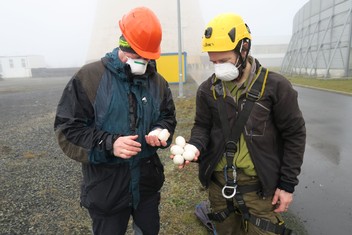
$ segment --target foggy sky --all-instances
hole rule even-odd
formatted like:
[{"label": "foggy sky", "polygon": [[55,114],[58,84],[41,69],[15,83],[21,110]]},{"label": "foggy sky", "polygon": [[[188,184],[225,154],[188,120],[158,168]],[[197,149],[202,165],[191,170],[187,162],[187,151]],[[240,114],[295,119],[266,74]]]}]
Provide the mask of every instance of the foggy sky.
[{"label": "foggy sky", "polygon": [[[13,0],[9,1],[3,0],[0,3],[0,27],[1,31],[0,42],[0,56],[6,56],[43,55],[49,67],[65,67],[80,66],[84,64],[92,31],[92,27],[95,17],[95,8],[98,0],[63,0],[59,1],[49,0]],[[249,26],[252,32],[253,41],[257,44],[281,42],[288,42],[291,35],[293,18],[295,14],[308,0],[293,0],[289,1],[281,0],[244,0],[240,1],[230,0],[199,0],[202,9],[204,21],[207,22],[217,14],[225,12],[233,12],[241,15]],[[187,0],[181,0],[181,4],[187,4]],[[176,0],[167,0],[174,3],[177,7]]]}]

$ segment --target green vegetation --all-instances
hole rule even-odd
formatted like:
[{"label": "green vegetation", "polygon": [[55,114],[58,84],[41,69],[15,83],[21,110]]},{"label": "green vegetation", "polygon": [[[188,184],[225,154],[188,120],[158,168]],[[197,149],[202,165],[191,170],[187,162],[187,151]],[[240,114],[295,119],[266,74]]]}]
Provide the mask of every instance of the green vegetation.
[{"label": "green vegetation", "polygon": [[295,77],[288,77],[288,78],[293,84],[306,86],[330,90],[352,94],[352,78],[344,79],[319,79],[315,78]]},{"label": "green vegetation", "polygon": [[[350,94],[352,95],[352,77],[342,78],[313,78],[305,76],[293,76],[283,75],[290,80],[292,84],[301,86],[305,86],[320,89],[328,90]],[[269,70],[274,71],[280,73],[280,67],[270,67]]]},{"label": "green vegetation", "polygon": [[[207,230],[197,218],[194,214],[195,206],[200,202],[207,199],[207,195],[205,190],[201,186],[198,179],[198,168],[197,164],[193,163],[183,169],[179,169],[172,161],[169,157],[170,155],[169,148],[158,152],[164,164],[165,170],[165,181],[163,189],[162,187],[160,212],[161,218],[161,227],[160,234],[188,234],[197,235],[208,234]],[[184,98],[178,98],[178,85],[174,84],[170,85],[174,98],[176,109],[176,115],[178,123],[175,132],[174,139],[178,136],[182,136],[189,140],[190,135],[190,131],[193,125],[195,110],[195,96],[197,85],[192,79],[188,79],[184,86]]]}]

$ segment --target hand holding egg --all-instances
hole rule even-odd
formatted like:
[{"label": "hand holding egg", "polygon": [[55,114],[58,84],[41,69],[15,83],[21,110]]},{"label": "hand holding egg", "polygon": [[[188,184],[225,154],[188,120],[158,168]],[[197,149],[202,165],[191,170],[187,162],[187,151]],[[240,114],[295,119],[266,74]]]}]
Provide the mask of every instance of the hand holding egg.
[{"label": "hand holding egg", "polygon": [[163,145],[161,146],[166,146],[167,144],[166,142],[170,136],[170,134],[168,130],[166,129],[157,128],[153,130],[146,136],[146,141],[149,145],[154,146],[158,146]]},{"label": "hand holding egg", "polygon": [[184,138],[185,137],[180,136],[176,137],[175,142],[176,145],[173,145],[170,149],[172,155],[174,155],[173,160],[174,163],[178,165],[183,165],[185,161],[189,161],[187,162],[193,161],[198,151],[198,149],[193,145],[186,143],[186,142]]},{"label": "hand holding egg", "polygon": [[166,142],[170,136],[170,134],[168,130],[166,129],[162,129],[160,133],[159,132],[158,137],[160,141],[164,141]]}]

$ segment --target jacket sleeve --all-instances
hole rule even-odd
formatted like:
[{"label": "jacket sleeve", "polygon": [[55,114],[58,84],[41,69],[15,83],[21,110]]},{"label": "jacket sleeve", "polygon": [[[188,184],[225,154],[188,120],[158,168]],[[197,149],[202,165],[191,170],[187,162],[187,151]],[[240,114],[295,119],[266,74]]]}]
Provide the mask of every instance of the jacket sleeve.
[{"label": "jacket sleeve", "polygon": [[205,84],[202,85],[204,86],[200,86],[197,91],[196,100],[196,111],[194,125],[191,131],[191,139],[190,137],[189,143],[197,147],[197,149],[202,153],[205,149],[206,151],[206,146],[208,146],[210,139],[210,131],[212,128],[213,123],[212,121],[212,117],[211,108],[209,107],[207,99],[208,99],[206,92],[202,90],[208,88],[204,88]]},{"label": "jacket sleeve", "polygon": [[55,118],[54,127],[55,133],[60,147],[67,156],[79,162],[88,163],[88,151],[94,147],[111,151],[113,141],[116,137],[106,132],[95,129],[94,118],[94,111],[92,103],[89,99],[85,89],[83,87],[77,73],[68,83],[65,88],[58,104]]},{"label": "jacket sleeve", "polygon": [[154,126],[153,129],[156,127],[166,128],[170,132],[170,136],[167,142],[168,144],[165,148],[169,146],[171,144],[173,135],[177,124],[176,118],[175,105],[173,99],[172,93],[169,86],[166,80],[163,89],[165,90],[161,93],[163,94],[162,101],[160,105],[160,116],[157,122]]},{"label": "jacket sleeve", "polygon": [[293,192],[295,187],[298,183],[298,176],[300,173],[305,149],[306,135],[305,120],[304,122],[303,116],[298,104],[297,93],[293,88],[289,81],[285,79],[281,79],[277,86],[276,93],[277,100],[276,101],[273,108],[275,123],[280,133],[283,143],[283,154],[280,172],[280,179],[278,187],[288,192]]}]

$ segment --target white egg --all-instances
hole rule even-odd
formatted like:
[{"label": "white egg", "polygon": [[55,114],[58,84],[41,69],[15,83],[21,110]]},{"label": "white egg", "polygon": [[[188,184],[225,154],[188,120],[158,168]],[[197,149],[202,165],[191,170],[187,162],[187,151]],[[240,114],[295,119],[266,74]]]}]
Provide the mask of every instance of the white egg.
[{"label": "white egg", "polygon": [[149,136],[158,136],[162,130],[163,129],[158,128],[156,129],[151,131],[148,135]]},{"label": "white egg", "polygon": [[186,144],[184,148],[185,151],[191,151],[195,153],[199,150],[193,145],[191,144]]},{"label": "white egg", "polygon": [[167,129],[163,129],[159,134],[158,136],[159,140],[163,141],[167,141],[170,135],[169,131]]},{"label": "white egg", "polygon": [[171,153],[174,155],[179,155],[183,154],[184,150],[181,146],[175,145],[173,145],[170,149]]},{"label": "white egg", "polygon": [[[172,145],[170,149],[170,152],[173,153],[175,148],[175,146],[176,146],[178,145]],[[176,147],[176,148],[177,148],[178,147]]]},{"label": "white egg", "polygon": [[175,140],[176,145],[178,145],[182,147],[184,147],[186,144],[185,138],[181,136],[177,136]]},{"label": "white egg", "polygon": [[178,154],[179,155],[175,155],[173,159],[174,164],[180,165],[184,163],[184,159],[183,156]]},{"label": "white egg", "polygon": [[182,155],[184,159],[188,161],[192,161],[194,159],[195,155],[196,154],[192,151],[185,151]]}]

